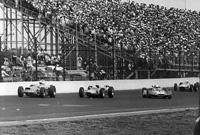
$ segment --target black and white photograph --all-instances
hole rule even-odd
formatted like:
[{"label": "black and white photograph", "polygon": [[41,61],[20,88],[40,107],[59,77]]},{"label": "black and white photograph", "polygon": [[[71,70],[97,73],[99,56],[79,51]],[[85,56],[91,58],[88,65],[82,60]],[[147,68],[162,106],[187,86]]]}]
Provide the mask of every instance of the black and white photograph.
[{"label": "black and white photograph", "polygon": [[200,0],[0,0],[0,135],[200,135]]}]

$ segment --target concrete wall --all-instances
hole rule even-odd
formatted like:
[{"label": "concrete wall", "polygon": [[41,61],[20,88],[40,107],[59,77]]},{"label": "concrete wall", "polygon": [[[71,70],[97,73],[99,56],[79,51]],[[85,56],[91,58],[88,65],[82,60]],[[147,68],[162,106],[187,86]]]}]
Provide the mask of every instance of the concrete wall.
[{"label": "concrete wall", "polygon": [[[199,78],[176,78],[174,79],[147,79],[129,80],[115,80],[93,81],[60,81],[58,82],[54,81],[50,82],[46,82],[46,83],[55,85],[56,87],[57,93],[71,93],[78,92],[78,91],[80,87],[84,87],[86,89],[89,85],[93,85],[92,86],[98,83],[100,86],[109,85],[113,86],[115,90],[123,90],[140,89],[143,87],[151,87],[151,85],[155,85],[155,84],[159,85],[163,87],[173,87],[174,83],[179,83],[180,81],[184,81],[188,80],[190,83],[194,83],[199,81]],[[17,90],[19,86],[27,87],[31,85],[29,84],[34,84],[39,82],[8,82],[6,83],[0,83],[0,96],[9,95],[17,95]]]}]

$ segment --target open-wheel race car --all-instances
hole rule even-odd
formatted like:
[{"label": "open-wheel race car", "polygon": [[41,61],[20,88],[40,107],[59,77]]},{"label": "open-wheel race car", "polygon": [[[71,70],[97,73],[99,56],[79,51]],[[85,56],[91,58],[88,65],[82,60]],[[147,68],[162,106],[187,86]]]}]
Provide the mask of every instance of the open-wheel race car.
[{"label": "open-wheel race car", "polygon": [[171,99],[172,97],[172,90],[165,88],[163,88],[157,85],[152,85],[152,87],[150,88],[142,88],[142,96],[143,98],[148,97],[146,98],[157,97],[166,98]]},{"label": "open-wheel race car", "polygon": [[79,88],[79,97],[82,98],[86,95],[88,95],[86,96],[90,98],[93,97],[97,97],[104,98],[106,94],[107,95],[108,95],[109,98],[113,98],[114,96],[114,88],[112,86],[106,85],[104,87],[100,87],[98,84],[94,86],[89,86],[87,87],[89,88],[85,89],[82,87]]},{"label": "open-wheel race car", "polygon": [[48,85],[42,80],[43,81],[39,81],[39,83],[33,84],[28,87],[25,87],[25,89],[21,86],[18,87],[18,97],[23,97],[24,95],[32,97],[42,97],[40,98],[48,97],[48,96],[52,98],[55,98],[56,94],[56,87],[53,85]]},{"label": "open-wheel race car", "polygon": [[199,82],[197,82],[193,84],[189,83],[187,79],[185,82],[180,82],[179,85],[176,83],[174,85],[174,91],[189,91],[191,92],[196,91],[194,92],[198,91],[199,87]]}]

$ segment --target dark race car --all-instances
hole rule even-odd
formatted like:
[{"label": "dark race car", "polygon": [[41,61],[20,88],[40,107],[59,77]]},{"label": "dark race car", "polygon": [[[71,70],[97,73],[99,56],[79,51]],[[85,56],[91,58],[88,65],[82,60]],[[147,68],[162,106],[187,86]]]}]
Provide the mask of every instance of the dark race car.
[{"label": "dark race car", "polygon": [[199,82],[197,82],[194,84],[189,83],[187,80],[184,82],[180,82],[179,85],[176,83],[174,85],[174,91],[189,91],[191,92],[196,91],[194,92],[198,91],[199,87]]},{"label": "dark race car", "polygon": [[21,86],[18,87],[18,97],[23,97],[24,95],[32,97],[42,97],[40,98],[48,97],[48,96],[52,98],[55,98],[56,94],[56,87],[53,85],[48,85],[43,81],[39,81],[39,83],[30,85],[29,87],[25,87],[25,89]]},{"label": "dark race car", "polygon": [[112,86],[106,85],[104,86],[106,87],[99,87],[99,85],[95,85],[97,86],[89,86],[86,90],[82,87],[79,88],[79,97],[82,98],[86,95],[89,97],[97,97],[104,98],[106,94],[107,95],[108,95],[109,98],[113,98],[114,96],[114,88]]},{"label": "dark race car", "polygon": [[142,96],[143,98],[148,97],[146,98],[157,97],[166,98],[171,99],[172,97],[172,91],[170,89],[164,88],[161,87],[157,85],[154,85],[150,88],[142,88]]}]

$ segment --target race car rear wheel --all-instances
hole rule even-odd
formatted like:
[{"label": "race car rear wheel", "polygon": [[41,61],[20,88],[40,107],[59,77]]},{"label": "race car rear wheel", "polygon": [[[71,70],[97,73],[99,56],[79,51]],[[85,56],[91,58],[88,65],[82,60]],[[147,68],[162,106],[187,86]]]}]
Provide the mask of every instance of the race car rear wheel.
[{"label": "race car rear wheel", "polygon": [[105,96],[105,89],[101,88],[100,91],[100,98],[104,98]]},{"label": "race car rear wheel", "polygon": [[51,98],[55,98],[56,94],[56,90],[55,86],[51,85],[49,91],[49,95]]},{"label": "race car rear wheel", "polygon": [[79,89],[79,97],[82,98],[84,97],[84,89],[85,88],[81,87]]},{"label": "race car rear wheel", "polygon": [[108,92],[108,94],[109,98],[113,98],[114,96],[114,88],[113,87],[109,87]]},{"label": "race car rear wheel", "polygon": [[150,98],[151,98],[151,94],[150,96],[148,89],[147,92],[147,97]]},{"label": "race car rear wheel", "polygon": [[23,94],[24,91],[24,88],[21,86],[19,86],[18,89],[18,97],[23,97],[24,96],[24,92]]},{"label": "race car rear wheel", "polygon": [[193,92],[194,88],[194,87],[191,83],[190,88],[190,92]]},{"label": "race car rear wheel", "polygon": [[193,88],[195,92],[199,90],[200,86],[199,82],[197,82],[194,84],[194,88]]},{"label": "race car rear wheel", "polygon": [[45,89],[46,88],[42,87],[40,89],[40,97],[43,98],[45,97]]},{"label": "race car rear wheel", "polygon": [[178,90],[178,86],[176,82],[174,85],[174,91],[177,91]]}]

